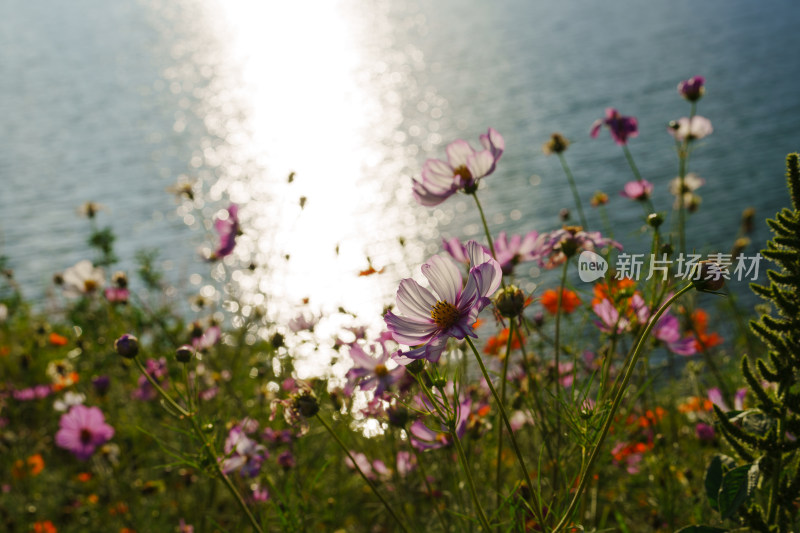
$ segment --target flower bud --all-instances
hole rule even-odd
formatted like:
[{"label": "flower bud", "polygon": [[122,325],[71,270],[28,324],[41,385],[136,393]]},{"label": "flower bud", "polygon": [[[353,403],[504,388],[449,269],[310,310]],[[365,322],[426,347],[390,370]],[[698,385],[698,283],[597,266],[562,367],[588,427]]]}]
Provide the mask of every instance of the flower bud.
[{"label": "flower bud", "polygon": [[299,414],[306,418],[310,418],[316,415],[319,410],[319,405],[314,395],[309,392],[305,392],[295,398],[294,403],[294,407]]},{"label": "flower bud", "polygon": [[687,80],[681,81],[678,85],[678,93],[690,102],[696,102],[702,97],[705,91],[704,85],[705,81],[704,77],[700,76],[695,76]]},{"label": "flower bud", "polygon": [[608,203],[609,199],[607,194],[601,191],[596,191],[590,200],[590,204],[594,207],[602,205],[606,205]]},{"label": "flower bud", "polygon": [[742,253],[746,247],[750,245],[751,241],[748,237],[740,237],[735,240],[731,253],[732,260],[737,260]]},{"label": "flower bud", "polygon": [[519,316],[522,312],[525,306],[525,295],[520,289],[513,285],[509,285],[499,291],[495,299],[495,304],[502,317],[513,318]]},{"label": "flower bud", "polygon": [[562,222],[567,222],[570,218],[570,213],[569,209],[565,208],[562,208],[559,213],[559,217]]},{"label": "flower bud", "polygon": [[545,155],[558,154],[562,153],[568,148],[570,141],[568,140],[559,133],[553,133],[550,138],[548,142],[544,144],[542,148]]},{"label": "flower bud", "polygon": [[138,353],[139,345],[138,340],[135,336],[128,334],[124,334],[114,342],[115,350],[120,356],[131,359],[135,357]]},{"label": "flower bud", "polygon": [[194,354],[194,350],[192,346],[184,345],[177,348],[176,353],[176,360],[184,364],[190,362]]},{"label": "flower bud", "polygon": [[706,292],[712,292],[721,289],[724,285],[725,281],[721,267],[716,263],[709,261],[700,261],[696,266],[693,272],[692,281],[694,287],[698,290]]},{"label": "flower bud", "polygon": [[754,226],[755,213],[755,209],[751,207],[744,209],[742,215],[742,219],[741,224],[743,233],[748,234],[753,232]]},{"label": "flower bud", "polygon": [[284,346],[284,336],[280,333],[275,332],[270,339],[270,342],[274,349],[278,349]]},{"label": "flower bud", "polygon": [[648,225],[654,228],[657,228],[661,226],[664,220],[662,216],[658,213],[652,213],[648,215],[647,220]]}]

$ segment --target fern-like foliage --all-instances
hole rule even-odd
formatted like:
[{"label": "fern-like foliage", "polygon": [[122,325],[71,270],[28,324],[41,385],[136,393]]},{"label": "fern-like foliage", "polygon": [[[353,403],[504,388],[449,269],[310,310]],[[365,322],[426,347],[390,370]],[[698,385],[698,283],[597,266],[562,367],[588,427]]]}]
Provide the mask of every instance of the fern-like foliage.
[{"label": "fern-like foliage", "polygon": [[774,236],[760,253],[777,267],[767,272],[768,283],[764,285],[752,284],[752,290],[773,306],[771,312],[751,321],[750,327],[763,342],[765,350],[752,359],[747,355],[742,359],[741,371],[756,403],[753,408],[741,413],[725,413],[715,408],[721,432],[741,462],[748,463],[735,468],[748,467],[748,485],[738,487],[747,497],[739,499],[735,509],[719,509],[725,518],[738,518],[753,530],[767,532],[800,531],[800,520],[797,503],[800,499],[800,374],[800,166],[797,153],[787,155],[787,178],[792,208],[785,208],[767,222]]}]

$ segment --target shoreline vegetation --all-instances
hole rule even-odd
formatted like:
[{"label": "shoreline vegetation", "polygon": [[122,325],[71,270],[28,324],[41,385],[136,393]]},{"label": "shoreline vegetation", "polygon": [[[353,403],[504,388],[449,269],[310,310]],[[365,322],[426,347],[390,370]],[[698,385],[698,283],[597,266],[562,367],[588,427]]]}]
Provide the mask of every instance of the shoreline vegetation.
[{"label": "shoreline vegetation", "polygon": [[[141,252],[136,269],[120,270],[112,226],[101,227],[102,206],[88,201],[79,212],[89,220],[88,258],[54,276],[54,304],[38,310],[23,295],[4,257],[0,312],[0,529],[11,532],[70,532],[467,531],[653,531],[694,533],[798,530],[800,490],[800,323],[800,167],[796,153],[786,157],[790,205],[767,222],[774,235],[768,243],[750,243],[756,213],[743,207],[741,228],[722,251],[701,255],[685,246],[705,179],[690,171],[690,160],[703,155],[700,140],[713,133],[712,120],[697,113],[706,91],[703,76],[679,82],[676,93],[687,102],[687,115],[668,122],[663,145],[676,153],[675,177],[667,183],[641,174],[636,162],[637,119],[610,107],[585,133],[600,142],[607,131],[632,173],[615,191],[586,191],[569,166],[570,139],[555,132],[542,149],[558,158],[575,205],[564,208],[563,225],[510,235],[487,224],[480,190],[501,185],[506,140],[490,127],[474,143],[459,139],[445,146],[443,159],[429,158],[411,184],[416,202],[432,208],[461,193],[470,197],[483,225],[483,235],[470,241],[451,238],[410,277],[399,282],[394,302],[387,302],[381,332],[362,325],[342,327],[333,340],[339,373],[322,367],[312,379],[298,379],[296,354],[314,352],[320,341],[315,329],[321,317],[301,309],[285,324],[271,319],[264,308],[191,299],[193,314],[169,292],[153,253]],[[237,204],[228,204],[214,219],[215,246],[204,257],[210,269],[227,258],[228,273],[247,266],[230,262],[243,228]],[[619,201],[639,203],[649,248],[636,251],[612,236],[613,206]],[[523,262],[553,271],[555,280],[528,294],[518,287]],[[764,303],[746,310],[729,285],[747,282]],[[588,210],[598,210],[603,228],[588,227]],[[193,195],[191,184],[183,183],[172,193]],[[372,264],[358,276],[382,276]]]}]

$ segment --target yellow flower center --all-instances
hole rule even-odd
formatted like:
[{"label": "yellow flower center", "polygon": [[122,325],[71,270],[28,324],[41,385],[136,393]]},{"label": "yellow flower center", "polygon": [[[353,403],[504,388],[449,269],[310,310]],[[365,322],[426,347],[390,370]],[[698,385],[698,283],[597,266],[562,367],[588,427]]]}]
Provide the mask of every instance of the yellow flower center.
[{"label": "yellow flower center", "polygon": [[442,329],[447,329],[456,324],[460,317],[459,312],[453,304],[445,301],[438,301],[432,309],[431,312],[431,317],[438,327]]},{"label": "yellow flower center", "polygon": [[90,293],[97,289],[98,285],[96,281],[91,279],[88,279],[84,281],[84,292],[89,293]]},{"label": "yellow flower center", "polygon": [[465,185],[471,181],[472,177],[471,173],[467,167],[462,165],[454,169],[454,175],[455,175],[460,177],[461,185]]},{"label": "yellow flower center", "polygon": [[385,365],[381,364],[379,364],[375,366],[374,371],[375,375],[379,377],[383,377],[387,375],[388,375],[389,372]]}]

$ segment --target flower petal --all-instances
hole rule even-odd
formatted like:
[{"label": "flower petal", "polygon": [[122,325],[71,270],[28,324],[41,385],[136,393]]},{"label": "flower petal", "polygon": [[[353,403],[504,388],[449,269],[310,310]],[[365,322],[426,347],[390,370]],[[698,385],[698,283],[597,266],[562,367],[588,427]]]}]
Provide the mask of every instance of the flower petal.
[{"label": "flower petal", "polygon": [[465,141],[461,139],[454,141],[447,146],[446,151],[449,163],[454,169],[463,166],[467,166],[469,157],[475,153],[472,147]]},{"label": "flower petal", "polygon": [[455,305],[460,296],[463,282],[460,272],[452,260],[443,255],[435,255],[430,258],[428,262],[422,265],[421,270],[423,274],[428,280],[434,292],[439,299]]},{"label": "flower petal", "polygon": [[401,281],[396,296],[396,303],[399,311],[404,315],[408,317],[430,319],[432,309],[436,304],[437,300],[431,292],[418,284],[415,280],[409,278]]}]

